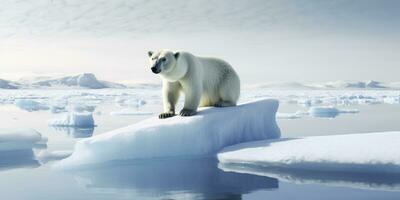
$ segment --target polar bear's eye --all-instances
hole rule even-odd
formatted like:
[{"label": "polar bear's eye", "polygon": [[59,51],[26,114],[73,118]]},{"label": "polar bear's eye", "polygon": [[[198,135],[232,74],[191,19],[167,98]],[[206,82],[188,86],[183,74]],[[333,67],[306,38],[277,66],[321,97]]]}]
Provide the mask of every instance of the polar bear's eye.
[{"label": "polar bear's eye", "polygon": [[165,62],[167,60],[165,59],[167,58],[164,57],[160,58],[161,63],[162,62]]},{"label": "polar bear's eye", "polygon": [[153,57],[152,60],[156,60],[157,58],[158,57]]}]

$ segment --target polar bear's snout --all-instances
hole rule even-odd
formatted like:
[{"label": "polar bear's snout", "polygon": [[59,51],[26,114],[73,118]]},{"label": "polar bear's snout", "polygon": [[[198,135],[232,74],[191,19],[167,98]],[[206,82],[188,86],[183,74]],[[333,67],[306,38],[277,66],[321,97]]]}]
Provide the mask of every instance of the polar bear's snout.
[{"label": "polar bear's snout", "polygon": [[161,61],[159,60],[157,60],[151,68],[152,72],[156,74],[157,74],[161,72]]},{"label": "polar bear's snout", "polygon": [[161,71],[160,67],[155,66],[154,65],[151,69],[153,73],[157,74],[161,72]]}]

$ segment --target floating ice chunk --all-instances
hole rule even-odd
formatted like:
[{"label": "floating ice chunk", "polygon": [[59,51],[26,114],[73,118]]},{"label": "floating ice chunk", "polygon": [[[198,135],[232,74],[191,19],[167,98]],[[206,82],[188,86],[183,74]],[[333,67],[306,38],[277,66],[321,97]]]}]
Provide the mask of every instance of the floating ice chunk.
[{"label": "floating ice chunk", "polygon": [[337,108],[333,107],[311,107],[308,112],[309,112],[310,115],[314,117],[321,117],[332,118],[336,117],[339,113],[339,110]]},{"label": "floating ice chunk", "polygon": [[352,114],[360,112],[356,109],[338,109],[334,107],[330,106],[320,106],[318,107],[310,107],[309,111],[308,112],[311,116],[315,117],[332,118],[333,118],[342,113],[345,114]]},{"label": "floating ice chunk", "polygon": [[342,135],[322,136],[299,138],[292,138],[245,143],[225,148],[218,156],[219,161],[223,163],[242,163],[260,166],[290,169],[296,169],[322,171],[335,171],[365,173],[400,173],[400,153],[399,149],[400,143],[400,132],[382,132],[380,133],[371,133]]},{"label": "floating ice chunk", "polygon": [[166,119],[158,119],[158,117],[153,117],[133,125],[89,138],[78,141],[75,147],[74,153],[66,159],[60,161],[59,166],[74,166],[105,162],[114,160],[141,159],[172,157],[186,157],[207,156],[216,154],[218,151],[227,146],[243,142],[275,138],[280,137],[280,130],[276,123],[275,116],[279,103],[275,100],[261,100],[232,107],[220,108],[206,108],[199,111],[197,115],[189,117],[182,117],[178,116]]},{"label": "floating ice chunk", "polygon": [[20,108],[24,110],[30,111],[47,110],[49,109],[49,106],[46,105],[37,101],[29,99],[19,99],[15,100],[15,105]]},{"label": "floating ice chunk", "polygon": [[3,151],[11,151],[25,149],[31,149],[39,145],[44,144],[47,142],[47,138],[42,137],[40,133],[35,130],[31,129],[20,129],[18,130],[0,130],[0,152]]},{"label": "floating ice chunk", "polygon": [[53,119],[48,120],[48,126],[70,127],[87,128],[91,128],[95,126],[93,116],[94,115],[90,112],[71,112],[67,114],[66,114],[59,118]]},{"label": "floating ice chunk", "polygon": [[127,108],[129,109],[124,109],[117,111],[113,111],[109,113],[112,115],[151,115],[154,113],[150,112],[148,112],[137,110],[139,109],[135,109]]}]

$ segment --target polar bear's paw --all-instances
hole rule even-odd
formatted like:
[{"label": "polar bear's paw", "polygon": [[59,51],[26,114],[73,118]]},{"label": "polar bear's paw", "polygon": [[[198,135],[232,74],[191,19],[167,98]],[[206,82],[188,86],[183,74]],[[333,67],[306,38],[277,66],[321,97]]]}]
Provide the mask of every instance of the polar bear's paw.
[{"label": "polar bear's paw", "polygon": [[183,116],[192,116],[196,114],[197,112],[195,110],[187,109],[183,109],[180,111],[180,115]]},{"label": "polar bear's paw", "polygon": [[165,113],[161,113],[159,116],[159,119],[163,119],[168,118],[175,116],[175,113],[173,112],[163,112]]}]

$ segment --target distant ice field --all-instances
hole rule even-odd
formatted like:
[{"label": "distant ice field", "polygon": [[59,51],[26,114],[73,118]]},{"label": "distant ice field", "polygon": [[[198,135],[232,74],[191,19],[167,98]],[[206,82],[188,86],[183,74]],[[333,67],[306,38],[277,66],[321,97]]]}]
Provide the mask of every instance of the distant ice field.
[{"label": "distant ice field", "polygon": [[[162,110],[161,87],[150,86],[146,87],[124,89],[40,89],[0,90],[0,121],[3,129],[12,130],[18,128],[33,128],[47,139],[47,149],[32,149],[31,154],[14,154],[21,159],[3,164],[0,169],[0,187],[3,191],[2,196],[8,199],[19,199],[40,198],[47,196],[57,200],[60,194],[76,199],[103,199],[107,198],[122,199],[129,197],[140,199],[154,199],[165,195],[156,192],[166,193],[168,197],[179,199],[200,199],[197,195],[208,197],[217,195],[227,197],[225,193],[250,193],[242,196],[242,199],[258,199],[250,197],[258,194],[255,190],[273,195],[278,195],[284,191],[299,195],[299,191],[310,194],[316,190],[333,195],[345,193],[356,193],[362,197],[372,196],[379,197],[395,197],[397,193],[381,193],[393,187],[389,179],[363,179],[341,177],[334,179],[304,176],[296,176],[296,182],[286,181],[280,177],[288,174],[280,174],[271,179],[264,176],[237,173],[237,169],[230,172],[231,168],[218,169],[215,163],[209,165],[202,162],[182,162],[173,161],[165,163],[160,161],[134,165],[128,162],[114,167],[70,174],[55,173],[49,168],[55,162],[68,156],[73,150],[76,142],[145,120],[156,116]],[[277,121],[282,137],[298,137],[390,131],[399,131],[400,105],[395,102],[400,92],[393,90],[276,90],[243,88],[240,102],[245,102],[268,98],[274,98],[280,100]],[[60,119],[69,113],[92,112],[95,127],[57,127],[49,126],[48,121],[52,119]],[[333,117],[320,117],[309,114],[312,108],[322,108],[322,111],[359,111],[355,113],[340,113]],[[195,173],[201,175],[201,181],[194,176],[184,180],[183,186],[178,178],[182,172],[188,175]],[[255,184],[243,185],[231,180],[238,180],[237,176],[244,181],[250,181]],[[26,188],[27,195],[15,191],[16,186]],[[213,186],[214,182],[208,178],[219,177],[221,185]],[[131,176],[124,176],[124,172],[135,171]],[[376,189],[372,192],[353,188],[359,188]],[[302,182],[311,183],[312,187],[296,183]],[[152,166],[159,170],[155,177],[153,168],[147,166]],[[182,98],[179,103],[178,110],[182,107]],[[57,192],[49,194],[49,188]],[[112,179],[116,174],[121,175],[116,179]],[[328,180],[329,184],[319,184]],[[211,186],[203,188],[203,183]],[[150,182],[144,182],[137,179],[139,178]],[[344,98],[347,103],[341,103]],[[335,189],[335,185],[341,185]],[[46,107],[50,109],[39,109]]]}]

